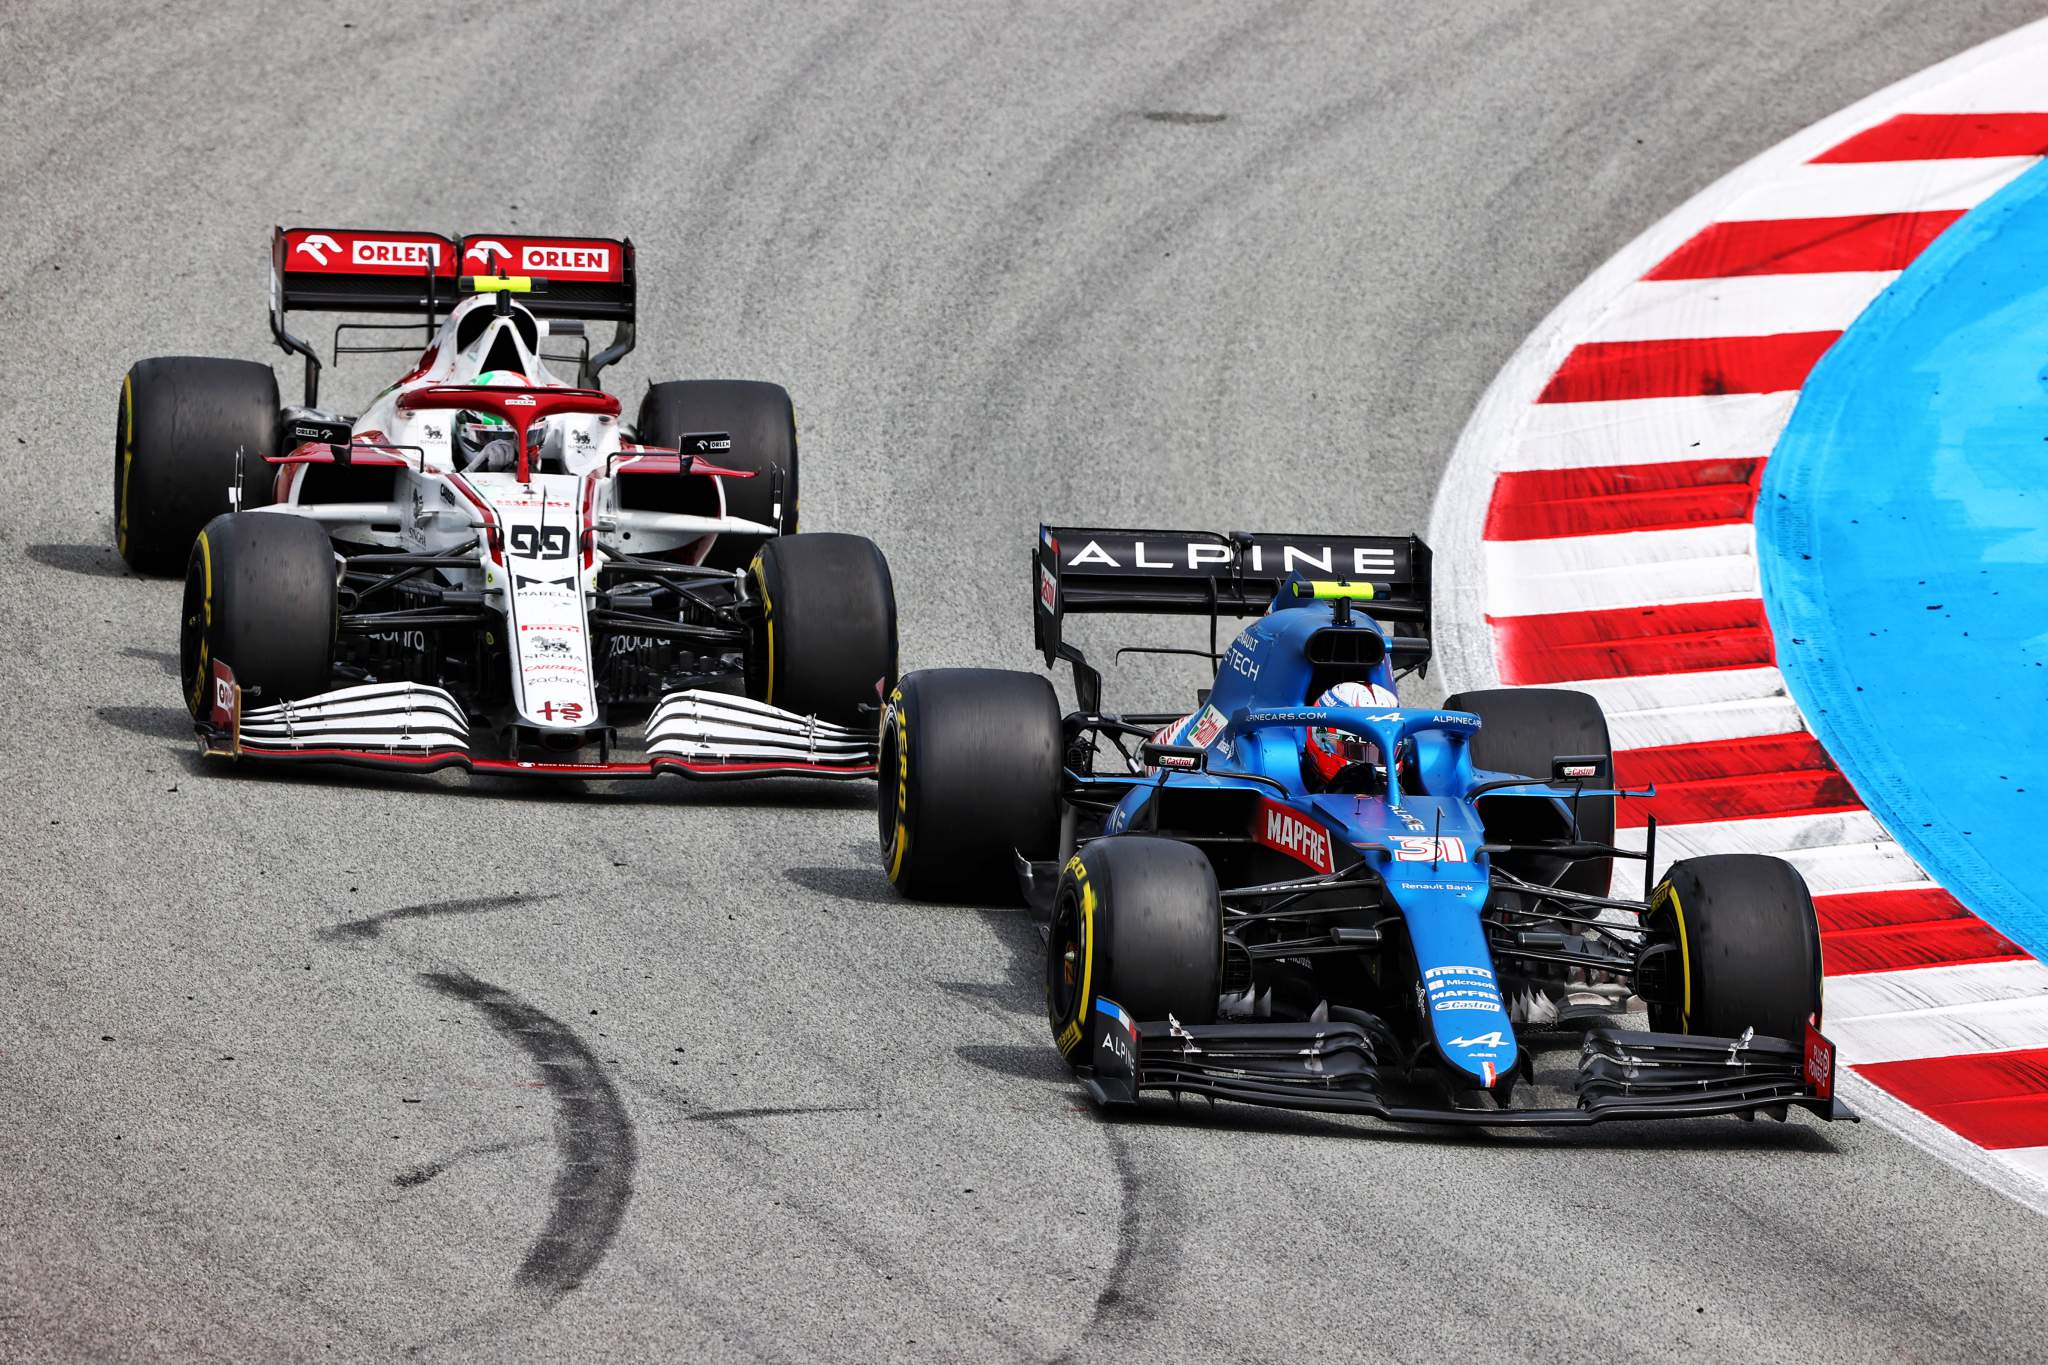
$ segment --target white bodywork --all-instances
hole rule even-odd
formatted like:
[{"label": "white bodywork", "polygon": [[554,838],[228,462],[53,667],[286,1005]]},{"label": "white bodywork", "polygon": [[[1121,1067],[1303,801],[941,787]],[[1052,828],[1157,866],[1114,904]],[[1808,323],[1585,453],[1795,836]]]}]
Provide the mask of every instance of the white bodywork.
[{"label": "white bodywork", "polygon": [[[439,386],[473,384],[483,371],[516,369],[535,388],[573,388],[551,374],[520,328],[544,337],[546,328],[522,309],[499,314],[495,298],[478,295],[457,306],[411,374],[379,395],[352,425],[351,466],[374,484],[388,478],[388,495],[369,502],[308,498],[309,470],[334,467],[326,443],[304,445],[280,464],[274,503],[251,511],[316,519],[340,542],[398,553],[460,556],[466,562],[433,570],[447,587],[482,592],[485,609],[502,614],[512,666],[511,701],[520,721],[540,731],[585,732],[601,724],[588,608],[611,543],[632,556],[675,555],[699,564],[718,534],[774,535],[775,527],[726,515],[721,477],[677,472],[674,452],[649,453],[623,438],[617,416],[557,414],[533,425],[528,479],[509,469],[463,469],[453,410],[403,410],[404,395]],[[236,715],[241,749],[302,750],[320,745],[425,752],[468,749],[468,719],[449,692],[421,683],[374,683]],[[647,752],[680,760],[739,763],[814,751],[822,762],[853,763],[872,749],[866,735],[722,693],[685,691],[663,697],[648,725]],[[708,491],[706,514],[621,508],[618,475],[688,478]],[[474,330],[470,344],[457,349],[458,335]]]}]

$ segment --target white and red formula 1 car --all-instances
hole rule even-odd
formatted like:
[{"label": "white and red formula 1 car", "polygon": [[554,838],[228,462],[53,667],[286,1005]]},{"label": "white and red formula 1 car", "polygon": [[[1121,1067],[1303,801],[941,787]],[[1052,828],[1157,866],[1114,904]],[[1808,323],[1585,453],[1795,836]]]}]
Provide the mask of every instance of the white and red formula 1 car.
[{"label": "white and red formula 1 car", "polygon": [[[272,234],[271,330],[281,348],[305,357],[305,405],[281,407],[272,369],[249,361],[183,357],[142,360],[124,378],[115,451],[118,550],[139,571],[187,573],[180,654],[188,704],[209,754],[252,760],[604,778],[660,775],[873,777],[875,716],[896,672],[895,603],[886,559],[866,537],[797,533],[797,444],[790,398],[780,385],[691,380],[652,385],[631,428],[595,378],[634,345],[635,253],[627,240],[298,228]],[[408,329],[422,333],[417,364],[354,418],[318,408],[319,358],[285,326],[290,310],[418,315],[406,323],[341,323],[335,353],[415,350],[376,342]],[[593,320],[616,324],[611,344],[593,356],[584,329]],[[575,364],[575,384],[553,377],[547,362]]]}]

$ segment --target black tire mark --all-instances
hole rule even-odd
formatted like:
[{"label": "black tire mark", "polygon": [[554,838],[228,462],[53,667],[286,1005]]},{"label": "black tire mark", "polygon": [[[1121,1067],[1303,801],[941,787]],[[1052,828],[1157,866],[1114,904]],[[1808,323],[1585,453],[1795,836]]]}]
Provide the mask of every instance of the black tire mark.
[{"label": "black tire mark", "polygon": [[693,1112],[683,1116],[686,1122],[716,1122],[775,1117],[789,1117],[844,1113],[867,1112],[870,1106],[860,1105],[841,1105],[837,1106],[802,1106],[745,1108]]},{"label": "black tire mark", "polygon": [[1115,1254],[1087,1320],[1076,1340],[1054,1360],[1053,1365],[1071,1365],[1082,1347],[1106,1336],[1115,1337],[1154,1319],[1156,1307],[1173,1279],[1179,1259],[1184,1219],[1181,1199],[1175,1190],[1146,1182],[1129,1139],[1116,1121],[1101,1124],[1117,1174],[1120,1200]]},{"label": "black tire mark", "polygon": [[597,1058],[569,1028],[509,992],[463,973],[429,972],[420,977],[429,987],[478,1008],[495,1030],[521,1047],[532,1059],[556,1105],[555,1140],[560,1164],[551,1191],[548,1221],[517,1272],[519,1286],[553,1301],[578,1287],[603,1258],[622,1223],[632,1195],[632,1178],[637,1159],[637,1140],[629,1113]]},{"label": "black tire mark", "polygon": [[1127,1311],[1139,1317],[1150,1317],[1149,1309],[1136,1301],[1128,1311],[1124,1307],[1133,1265],[1144,1233],[1144,1186],[1127,1138],[1113,1125],[1106,1128],[1118,1176],[1120,1204],[1117,1244],[1113,1263],[1096,1300],[1089,1324],[1090,1333],[1100,1328],[1108,1316]]},{"label": "black tire mark", "polygon": [[394,1175],[392,1184],[400,1188],[414,1188],[431,1180],[462,1161],[476,1157],[500,1154],[535,1144],[525,1141],[507,1141],[468,1147],[438,1160],[416,1164]]},{"label": "black tire mark", "polygon": [[385,925],[404,920],[486,913],[560,899],[560,893],[516,893],[502,896],[454,899],[402,907],[325,927],[317,931],[317,938],[330,942],[366,941],[378,937]]}]

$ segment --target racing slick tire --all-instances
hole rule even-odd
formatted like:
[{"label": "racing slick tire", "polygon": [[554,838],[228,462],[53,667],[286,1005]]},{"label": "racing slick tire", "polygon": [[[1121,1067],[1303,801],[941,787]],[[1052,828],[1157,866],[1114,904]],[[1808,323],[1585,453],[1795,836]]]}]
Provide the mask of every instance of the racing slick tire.
[{"label": "racing slick tire", "polygon": [[[753,474],[754,478],[721,480],[727,514],[778,527],[783,536],[798,532],[798,446],[792,401],[783,386],[760,381],[706,380],[653,384],[642,400],[636,429],[642,443],[670,449],[683,434],[723,431],[731,436],[731,449],[708,462]],[[762,537],[718,536],[702,563],[711,568],[744,569],[763,542]]]},{"label": "racing slick tire", "polygon": [[753,657],[748,676],[749,695],[781,709],[842,725],[869,725],[896,678],[897,622],[891,575],[882,550],[864,536],[822,533],[773,539],[762,545],[748,569],[751,590],[764,609],[754,626]]},{"label": "racing slick tire", "polygon": [[1015,904],[1020,899],[1015,857],[1044,862],[1057,856],[1061,821],[1062,723],[1056,695],[1048,679],[1033,673],[984,669],[933,669],[911,673],[897,686],[884,717],[880,745],[879,831],[885,870],[896,888],[909,898]]},{"label": "racing slick tire", "polygon": [[1048,945],[1046,985],[1048,1017],[1058,1050],[1074,1065],[1088,1060],[1079,1054],[1097,998],[1107,997],[1139,1022],[1158,1022],[1171,1016],[1183,1025],[1215,1022],[1221,982],[1223,942],[1218,884],[1210,860],[1195,847],[1168,839],[1126,835],[1095,840],[1067,862],[1056,893]]},{"label": "racing slick tire", "polygon": [[214,660],[225,663],[256,706],[313,696],[332,687],[337,617],[336,562],[331,540],[322,524],[294,515],[240,511],[217,516],[198,533],[190,550],[181,634],[181,669],[193,718],[204,719],[210,710],[209,678]]},{"label": "racing slick tire", "polygon": [[1796,869],[1780,858],[1756,854],[1725,854],[1684,859],[1672,864],[1644,916],[1653,943],[1676,948],[1660,999],[1649,1000],[1650,1026],[1656,1031],[1733,1038],[1752,1027],[1760,1035],[1800,1042],[1809,1017],[1818,1027],[1822,1008],[1822,950],[1816,914],[1808,887]]},{"label": "racing slick tire", "polygon": [[[1554,757],[1561,755],[1599,755],[1605,758],[1612,785],[1612,749],[1607,725],[1598,700],[1586,694],[1562,689],[1518,688],[1469,691],[1446,697],[1444,709],[1479,714],[1483,725],[1471,743],[1474,767],[1548,780]],[[1564,890],[1603,896],[1610,893],[1612,858],[1583,860],[1568,866],[1554,884]],[[1612,844],[1615,833],[1615,797],[1583,797],[1578,804],[1579,833],[1588,842]]]},{"label": "racing slick tire", "polygon": [[269,505],[275,476],[265,457],[275,455],[280,412],[277,379],[268,365],[241,360],[183,356],[146,359],[133,366],[124,378],[118,410],[114,467],[114,509],[117,551],[139,573],[171,575],[185,563],[199,531],[214,516],[231,510],[230,489],[240,478],[244,508]]}]

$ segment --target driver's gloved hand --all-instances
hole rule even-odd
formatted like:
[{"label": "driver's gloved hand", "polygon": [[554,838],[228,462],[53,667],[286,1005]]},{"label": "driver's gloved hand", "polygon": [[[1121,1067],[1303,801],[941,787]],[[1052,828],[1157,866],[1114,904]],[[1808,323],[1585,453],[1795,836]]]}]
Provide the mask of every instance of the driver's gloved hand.
[{"label": "driver's gloved hand", "polygon": [[517,466],[517,447],[515,441],[508,439],[499,439],[486,443],[464,467],[462,472],[484,471],[491,472],[510,470]]}]

